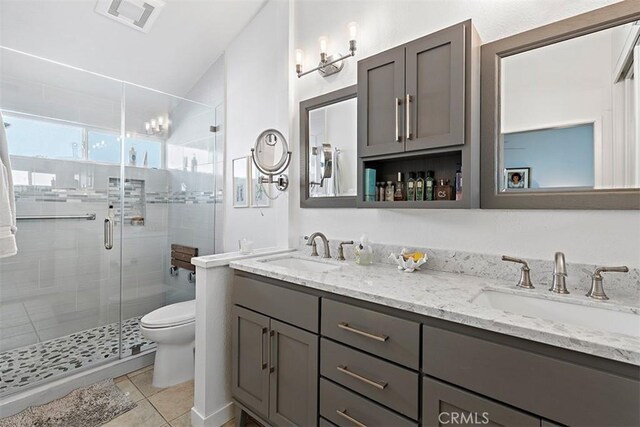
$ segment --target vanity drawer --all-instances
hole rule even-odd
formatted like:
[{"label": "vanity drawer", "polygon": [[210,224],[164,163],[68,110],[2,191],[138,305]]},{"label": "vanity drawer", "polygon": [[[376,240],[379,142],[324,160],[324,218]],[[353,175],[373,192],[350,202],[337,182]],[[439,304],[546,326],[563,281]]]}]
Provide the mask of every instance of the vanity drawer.
[{"label": "vanity drawer", "polygon": [[326,339],[322,337],[321,344],[321,375],[334,381],[413,419],[418,419],[418,406],[419,374],[391,363],[366,354]]},{"label": "vanity drawer", "polygon": [[322,298],[322,309],[321,334],[326,336],[405,366],[419,370],[419,360],[420,324],[370,310]]},{"label": "vanity drawer", "polygon": [[329,381],[325,379],[321,379],[320,386],[320,415],[338,426],[351,427],[355,425],[363,425],[369,427],[387,427],[392,426],[396,427],[413,426],[418,425],[414,422],[394,413],[373,402]]},{"label": "vanity drawer", "polygon": [[319,315],[319,297],[272,284],[272,283],[236,274],[234,280],[234,285],[232,294],[233,303],[307,330],[315,333],[319,331],[318,319]]},{"label": "vanity drawer", "polygon": [[[423,331],[423,371],[429,375],[474,392],[566,425],[596,426],[601,425],[640,426],[640,412],[637,407],[640,400],[640,383],[637,378],[638,370],[634,367],[633,378],[597,369],[567,360],[567,353],[551,347],[545,355],[499,342],[500,337],[476,337],[424,324]],[[577,362],[584,357],[572,356]],[[601,365],[610,364],[605,360],[600,360]]]}]

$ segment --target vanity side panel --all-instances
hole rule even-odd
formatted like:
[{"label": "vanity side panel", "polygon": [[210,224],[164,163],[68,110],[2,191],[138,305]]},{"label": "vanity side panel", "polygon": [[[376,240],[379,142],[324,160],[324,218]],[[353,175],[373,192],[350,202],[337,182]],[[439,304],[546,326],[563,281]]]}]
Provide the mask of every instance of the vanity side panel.
[{"label": "vanity side panel", "polygon": [[623,426],[640,425],[640,412],[637,407],[640,400],[640,381],[561,360],[497,343],[430,326],[423,325],[423,370],[426,374],[563,424],[589,426],[618,425]]}]

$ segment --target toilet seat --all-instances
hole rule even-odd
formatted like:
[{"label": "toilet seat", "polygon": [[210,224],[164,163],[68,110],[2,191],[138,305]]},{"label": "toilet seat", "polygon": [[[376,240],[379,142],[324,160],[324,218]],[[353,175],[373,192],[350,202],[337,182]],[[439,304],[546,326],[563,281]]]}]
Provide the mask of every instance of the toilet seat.
[{"label": "toilet seat", "polygon": [[140,325],[145,328],[151,329],[166,328],[173,327],[195,322],[195,300],[192,300],[173,304],[155,310],[142,317],[140,321]]}]

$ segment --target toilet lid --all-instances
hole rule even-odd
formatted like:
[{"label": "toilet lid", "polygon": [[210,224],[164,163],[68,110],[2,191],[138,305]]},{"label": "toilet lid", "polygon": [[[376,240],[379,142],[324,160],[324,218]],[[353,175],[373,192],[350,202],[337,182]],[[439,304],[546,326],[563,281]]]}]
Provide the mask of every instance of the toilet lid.
[{"label": "toilet lid", "polygon": [[192,300],[173,304],[155,310],[142,317],[140,324],[145,327],[155,328],[177,326],[195,321],[195,300]]}]

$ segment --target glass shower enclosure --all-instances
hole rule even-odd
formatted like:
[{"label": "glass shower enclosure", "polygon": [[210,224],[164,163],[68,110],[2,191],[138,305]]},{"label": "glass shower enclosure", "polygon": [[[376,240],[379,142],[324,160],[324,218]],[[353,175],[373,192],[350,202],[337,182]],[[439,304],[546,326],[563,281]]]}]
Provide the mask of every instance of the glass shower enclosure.
[{"label": "glass shower enclosure", "polygon": [[0,398],[82,370],[152,351],[154,344],[143,337],[138,326],[140,317],[161,306],[195,298],[195,287],[187,270],[172,271],[172,244],[195,248],[202,254],[215,253],[216,199],[216,174],[223,164],[217,157],[223,143],[223,132],[213,133],[211,127],[223,122],[223,107],[174,96],[0,47],[0,109],[8,141],[16,201],[18,255],[0,259]]}]

